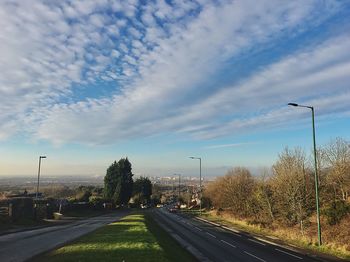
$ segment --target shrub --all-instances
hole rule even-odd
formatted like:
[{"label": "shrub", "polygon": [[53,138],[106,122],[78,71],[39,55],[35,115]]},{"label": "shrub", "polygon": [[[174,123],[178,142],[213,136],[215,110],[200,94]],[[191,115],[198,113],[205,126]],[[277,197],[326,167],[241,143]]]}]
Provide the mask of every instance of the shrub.
[{"label": "shrub", "polygon": [[350,205],[346,203],[346,202],[342,200],[338,200],[331,203],[331,205],[327,208],[325,209],[324,213],[327,219],[327,221],[330,225],[334,225],[339,223],[343,217],[345,217],[349,212],[350,214]]}]

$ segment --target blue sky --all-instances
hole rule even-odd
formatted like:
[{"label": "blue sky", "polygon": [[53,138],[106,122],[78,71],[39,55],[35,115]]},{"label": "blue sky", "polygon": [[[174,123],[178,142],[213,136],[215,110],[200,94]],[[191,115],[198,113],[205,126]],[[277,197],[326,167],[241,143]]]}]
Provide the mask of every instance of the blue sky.
[{"label": "blue sky", "polygon": [[75,1],[28,1],[4,0],[0,5],[0,175],[36,175],[38,155],[47,155],[42,172],[48,175],[102,175],[113,160],[128,156],[132,163],[136,174],[151,175],[170,175],[176,173],[195,176],[198,172],[198,163],[187,158],[192,155],[203,157],[203,175],[208,176],[222,175],[232,166],[246,166],[256,170],[261,167],[272,165],[285,146],[301,146],[308,155],[311,149],[311,115],[307,109],[286,107],[288,101],[315,106],[316,113],[317,141],[321,146],[337,136],[350,140],[350,6],[349,1],[212,1],[208,0],[186,1],[111,1],[107,0]]}]

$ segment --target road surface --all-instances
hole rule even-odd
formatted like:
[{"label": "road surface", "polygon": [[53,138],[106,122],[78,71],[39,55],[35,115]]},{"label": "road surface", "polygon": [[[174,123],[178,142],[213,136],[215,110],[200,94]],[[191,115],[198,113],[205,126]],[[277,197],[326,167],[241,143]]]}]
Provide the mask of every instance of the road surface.
[{"label": "road surface", "polygon": [[43,252],[48,251],[64,244],[90,232],[102,226],[118,220],[127,214],[127,211],[120,211],[115,213],[81,220],[67,224],[36,229],[27,231],[8,234],[0,236],[0,261],[13,262],[25,261]]},{"label": "road surface", "polygon": [[209,261],[214,261],[216,262],[223,261],[276,262],[282,262],[331,261],[342,261],[340,260],[327,260],[299,253],[288,247],[279,245],[263,239],[248,234],[244,234],[236,230],[214,225],[192,218],[168,212],[165,208],[153,211],[153,216],[163,224],[174,232],[198,251]]}]

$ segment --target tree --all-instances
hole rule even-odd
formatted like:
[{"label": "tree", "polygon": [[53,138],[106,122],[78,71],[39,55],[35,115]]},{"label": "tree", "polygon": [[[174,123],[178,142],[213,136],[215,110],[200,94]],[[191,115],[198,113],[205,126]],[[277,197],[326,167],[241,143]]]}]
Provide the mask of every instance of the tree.
[{"label": "tree", "polygon": [[218,208],[229,208],[233,214],[242,217],[248,217],[254,212],[253,207],[255,205],[253,199],[253,193],[255,186],[255,181],[248,169],[241,167],[236,167],[228,172],[224,177],[220,177],[216,179],[213,183],[209,184],[205,192],[205,196],[209,198],[211,203]]},{"label": "tree", "polygon": [[133,191],[133,195],[135,196],[138,195],[138,198],[141,203],[149,203],[151,198],[152,192],[152,184],[150,180],[146,177],[141,177],[137,179],[136,179],[134,183]]},{"label": "tree", "polygon": [[273,170],[274,174],[272,178],[272,184],[276,199],[276,203],[278,206],[279,214],[281,215],[282,221],[286,221],[290,224],[300,223],[301,230],[303,233],[303,224],[305,220],[310,214],[312,207],[310,199],[313,199],[313,192],[307,189],[312,187],[307,185],[312,181],[312,173],[307,171],[305,167],[306,163],[306,158],[304,152],[299,148],[292,150],[286,148],[279,156],[279,158],[273,166]]},{"label": "tree", "polygon": [[111,200],[118,205],[123,205],[127,204],[130,198],[132,193],[133,182],[132,175],[133,177],[131,164],[127,158],[121,158],[118,162],[114,161],[107,170],[106,175],[104,179],[104,197]]},{"label": "tree", "polygon": [[348,199],[350,192],[350,146],[349,142],[341,138],[337,138],[333,140],[323,148],[323,152],[324,160],[327,165],[329,172],[326,180],[328,185],[334,188],[335,197],[339,195],[341,200],[345,201]]}]

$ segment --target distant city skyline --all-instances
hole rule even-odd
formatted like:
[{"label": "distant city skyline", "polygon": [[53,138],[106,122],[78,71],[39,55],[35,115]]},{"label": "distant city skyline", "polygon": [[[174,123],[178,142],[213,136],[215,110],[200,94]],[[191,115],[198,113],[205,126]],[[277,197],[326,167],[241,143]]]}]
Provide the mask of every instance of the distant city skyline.
[{"label": "distant city skyline", "polygon": [[36,175],[39,155],[46,155],[42,162],[42,175],[104,175],[107,168],[113,161],[127,156],[133,166],[133,172],[138,175],[165,176],[178,173],[193,176],[198,174],[198,163],[188,156],[202,157],[203,177],[224,175],[231,167],[246,166],[258,175],[260,168],[271,166],[285,147],[301,147],[309,157],[312,147],[311,112],[304,108],[292,108],[286,105],[291,102],[315,106],[317,146],[322,146],[338,136],[350,141],[350,3],[346,1],[212,1],[208,0],[188,1],[105,1],[98,0],[49,2],[13,0],[0,2],[0,112],[0,176]]}]

